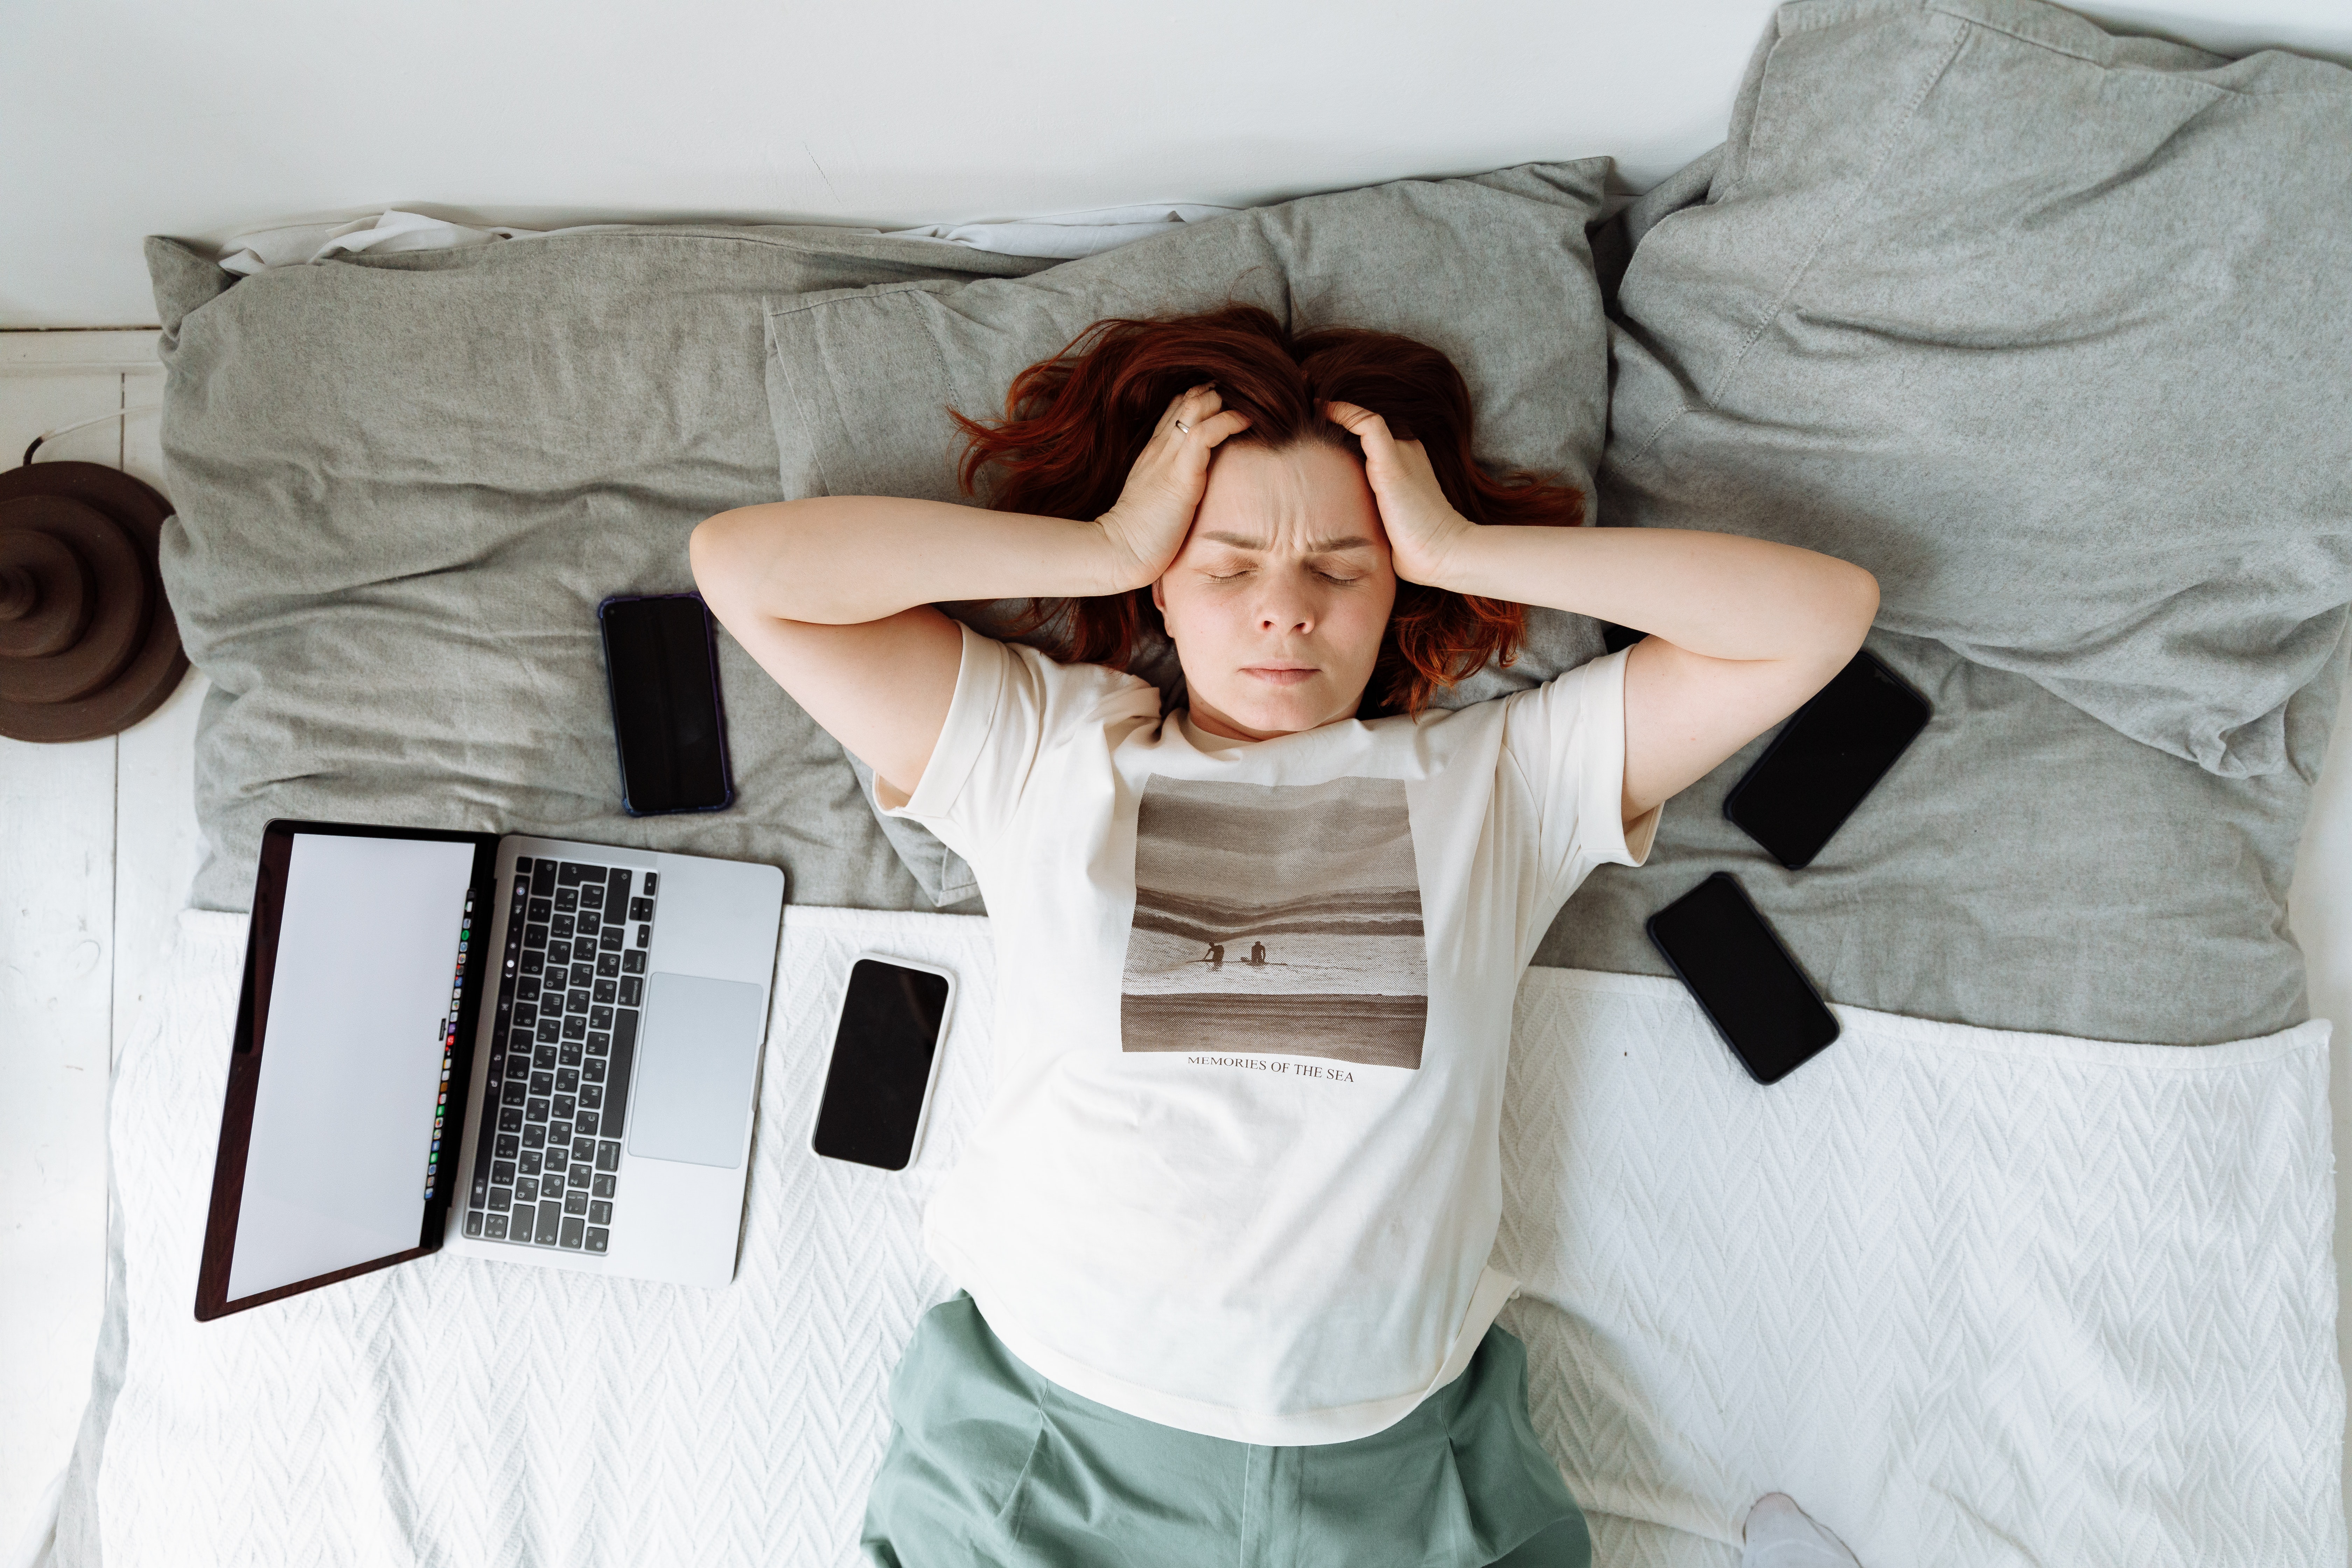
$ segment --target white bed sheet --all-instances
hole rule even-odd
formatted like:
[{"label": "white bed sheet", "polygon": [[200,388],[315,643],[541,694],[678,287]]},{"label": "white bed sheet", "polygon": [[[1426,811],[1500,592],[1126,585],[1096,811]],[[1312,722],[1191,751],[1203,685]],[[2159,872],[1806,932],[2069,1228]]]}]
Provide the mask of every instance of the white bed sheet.
[{"label": "white bed sheet", "polygon": [[1502,1319],[1530,1345],[1532,1414],[1577,1494],[1601,1513],[1684,1531],[1604,1563],[1731,1563],[1745,1507],[1764,1491],[1788,1491],[1870,1564],[2341,1563],[2347,1548],[2338,1476],[2345,1389],[2336,1353],[2326,1021],[2259,1039],[2193,1050],[1972,1028],[1836,1006],[1844,1033],[1823,1055],[1769,1090],[1746,1079],[1675,981],[1559,970],[1533,973],[1521,992],[1505,1130],[1505,1226],[1496,1262],[1528,1284]]},{"label": "white bed sheet", "polygon": [[[500,241],[591,231],[614,225],[584,225],[549,230],[509,226],[478,226],[394,208],[346,221],[287,222],[247,230],[226,242],[218,258],[224,269],[244,277],[273,268],[323,262],[347,254],[467,248]],[[1170,226],[1219,216],[1240,209],[1194,203],[1156,203],[991,222],[936,223],[884,231],[892,237],[936,241],[1026,258],[1068,259],[1087,257],[1167,232]]]},{"label": "white bed sheet", "polygon": [[[1497,1262],[1526,1282],[1503,1321],[1529,1342],[1536,1425],[1592,1513],[1602,1563],[1729,1564],[1740,1510],[1760,1489],[1789,1489],[1874,1563],[2342,1563],[2343,1384],[2336,1355],[2326,1023],[2195,1052],[1974,1030],[1839,1007],[1846,1034],[1829,1053],[1770,1091],[1747,1082],[1671,981],[1537,970],[1522,989],[1506,1142],[1511,1182]],[[61,1521],[58,1561],[162,1562],[853,1562],[865,1489],[887,1438],[886,1379],[919,1311],[951,1290],[916,1246],[919,1213],[983,1100],[992,986],[986,921],[949,916],[789,909],[741,1267],[730,1289],[707,1292],[436,1257],[205,1326],[190,1313],[244,925],[231,915],[184,914],[167,984],[121,1061],[112,1110],[127,1348],[121,1388]],[[967,987],[942,1065],[933,1138],[903,1177],[814,1160],[804,1139],[850,955],[867,945],[952,965]]]}]

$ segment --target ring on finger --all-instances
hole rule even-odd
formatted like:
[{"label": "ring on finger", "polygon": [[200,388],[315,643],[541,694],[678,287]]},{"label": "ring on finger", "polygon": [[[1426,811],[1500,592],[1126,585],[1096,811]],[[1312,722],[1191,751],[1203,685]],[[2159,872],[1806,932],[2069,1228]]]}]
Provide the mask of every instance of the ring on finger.
[{"label": "ring on finger", "polygon": [[1180,433],[1189,435],[1190,427],[1181,418],[1173,421],[1174,428]]}]

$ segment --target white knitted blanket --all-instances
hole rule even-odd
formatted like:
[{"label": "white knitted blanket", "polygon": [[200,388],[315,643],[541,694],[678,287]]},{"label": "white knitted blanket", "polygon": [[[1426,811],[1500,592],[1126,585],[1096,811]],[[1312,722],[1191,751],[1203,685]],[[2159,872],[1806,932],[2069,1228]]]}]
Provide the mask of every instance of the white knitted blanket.
[{"label": "white knitted blanket", "polygon": [[[1779,1087],[1749,1083],[1675,982],[1536,969],[1522,986],[1505,1134],[1507,1194],[1496,1264],[1525,1282],[1502,1321],[1529,1343],[1535,1424],[1592,1516],[1601,1563],[1729,1564],[1747,1501],[1786,1489],[1877,1568],[1947,1564],[2342,1564],[2344,1386],[2336,1354],[2326,1022],[2239,1044],[2188,1050],[1980,1030],[1840,1007],[1843,1037]],[[718,1293],[436,1256],[205,1325],[191,1315],[245,931],[242,916],[183,915],[170,981],[120,1063],[110,1134],[122,1228],[111,1407],[89,1424],[59,1521],[58,1563],[509,1564],[664,1563],[852,1564],[866,1487],[887,1440],[886,1380],[920,1311],[952,1290],[919,1249],[918,1217],[985,1097],[992,994],[988,922],[970,918],[789,908],[741,1258],[735,1285]],[[951,965],[962,984],[922,1159],[898,1176],[817,1160],[805,1142],[850,954],[868,946]]]}]

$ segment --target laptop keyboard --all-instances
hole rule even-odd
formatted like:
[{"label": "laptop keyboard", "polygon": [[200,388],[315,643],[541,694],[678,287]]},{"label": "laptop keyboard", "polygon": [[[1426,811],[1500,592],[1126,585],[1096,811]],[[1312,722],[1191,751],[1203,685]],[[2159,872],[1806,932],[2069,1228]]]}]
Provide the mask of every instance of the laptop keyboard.
[{"label": "laptop keyboard", "polygon": [[481,1123],[466,1218],[466,1236],[597,1256],[607,1250],[658,879],[655,872],[545,858],[520,858],[515,865]]}]

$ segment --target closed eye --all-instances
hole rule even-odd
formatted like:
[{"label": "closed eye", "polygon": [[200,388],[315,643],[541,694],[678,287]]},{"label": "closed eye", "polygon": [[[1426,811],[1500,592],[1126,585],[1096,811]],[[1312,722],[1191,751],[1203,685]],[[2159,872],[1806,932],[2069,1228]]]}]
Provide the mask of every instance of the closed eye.
[{"label": "closed eye", "polygon": [[[1321,566],[1310,566],[1310,572],[1315,572],[1315,575],[1341,588],[1349,588],[1365,580],[1362,572],[1349,574],[1342,572],[1324,572]],[[1202,575],[1214,583],[1237,583],[1253,572],[1256,572],[1256,566],[1236,566],[1230,572],[1202,572]]]},{"label": "closed eye", "polygon": [[[1360,576],[1346,576],[1318,571],[1315,574],[1328,582],[1341,585],[1350,585],[1362,580]],[[1233,581],[1248,574],[1248,569],[1242,569],[1227,574],[1205,573],[1210,581],[1220,582]]]}]

